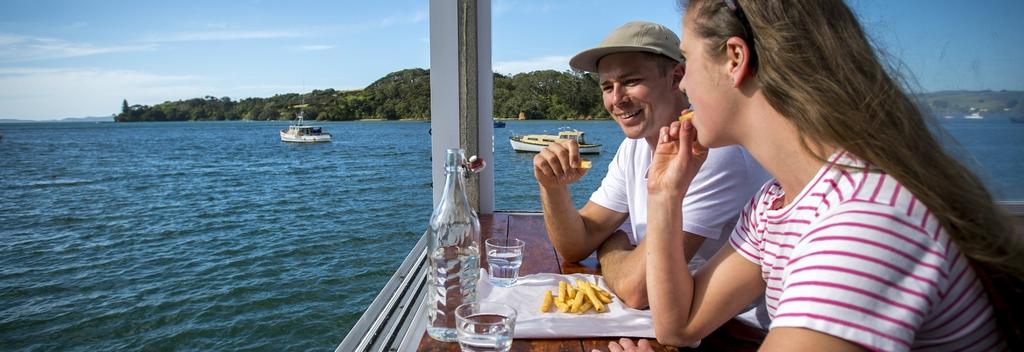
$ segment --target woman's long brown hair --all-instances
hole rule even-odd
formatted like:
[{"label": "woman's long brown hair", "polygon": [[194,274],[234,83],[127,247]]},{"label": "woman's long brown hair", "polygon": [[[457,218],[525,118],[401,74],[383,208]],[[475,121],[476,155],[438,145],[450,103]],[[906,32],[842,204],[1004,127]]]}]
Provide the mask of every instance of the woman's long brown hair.
[{"label": "woman's long brown hair", "polygon": [[905,91],[906,82],[887,71],[851,10],[840,0],[735,0],[748,25],[742,22],[736,11],[723,0],[682,0],[679,5],[688,13],[693,13],[695,35],[707,41],[710,58],[721,58],[725,52],[725,42],[731,37],[741,37],[751,47],[754,76],[771,106],[795,125],[808,152],[824,161],[827,156],[816,154],[805,141],[842,148],[895,178],[929,208],[970,262],[986,288],[1002,331],[1014,350],[1021,349],[1021,322],[1024,316],[1024,239],[1015,230],[1012,220],[997,207],[982,182],[967,168],[947,153],[932,133],[943,131],[932,119],[927,119]]}]

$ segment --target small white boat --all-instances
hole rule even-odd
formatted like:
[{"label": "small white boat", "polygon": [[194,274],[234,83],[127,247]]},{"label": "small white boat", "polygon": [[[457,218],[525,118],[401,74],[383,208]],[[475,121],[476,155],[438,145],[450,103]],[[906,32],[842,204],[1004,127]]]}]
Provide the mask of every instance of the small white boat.
[{"label": "small white boat", "polygon": [[964,119],[981,119],[985,118],[979,113],[981,112],[975,112],[967,116],[966,114],[964,117]]},{"label": "small white boat", "polygon": [[300,110],[297,114],[297,119],[296,124],[288,126],[288,129],[280,131],[280,138],[282,142],[303,143],[314,143],[331,142],[332,137],[330,133],[323,132],[322,127],[303,124],[303,112]]},{"label": "small white boat", "polygon": [[560,131],[558,135],[531,134],[529,135],[514,135],[510,137],[510,142],[512,146],[513,150],[520,152],[539,152],[552,143],[565,140],[574,140],[578,143],[580,154],[600,154],[601,144],[587,144],[584,137],[584,132],[576,130],[567,130],[565,131]]}]

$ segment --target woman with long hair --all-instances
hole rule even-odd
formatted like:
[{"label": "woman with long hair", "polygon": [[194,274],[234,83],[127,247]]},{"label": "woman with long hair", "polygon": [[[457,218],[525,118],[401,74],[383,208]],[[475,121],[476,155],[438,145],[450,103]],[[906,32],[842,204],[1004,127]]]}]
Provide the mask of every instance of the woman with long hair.
[{"label": "woman with long hair", "polygon": [[[769,350],[1006,350],[1019,335],[1021,284],[1024,273],[1024,244],[977,177],[943,150],[916,105],[878,58],[851,10],[840,0],[692,0],[684,3],[682,53],[685,58],[685,77],[680,83],[696,110],[693,118],[663,129],[648,176],[649,206],[647,273],[648,295],[658,341],[669,346],[689,346],[711,333],[759,295],[765,296],[773,324],[761,348]],[[679,248],[682,243],[680,202],[706,155],[706,148],[740,144],[774,177],[749,201],[727,245],[694,276],[678,269],[686,264]]]}]

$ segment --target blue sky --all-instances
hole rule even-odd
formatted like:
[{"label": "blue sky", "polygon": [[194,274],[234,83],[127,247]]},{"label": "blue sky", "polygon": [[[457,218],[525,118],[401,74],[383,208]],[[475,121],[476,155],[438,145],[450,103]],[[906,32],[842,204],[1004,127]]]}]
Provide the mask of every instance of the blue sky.
[{"label": "blue sky", "polygon": [[[429,67],[428,0],[350,1],[280,1],[258,0],[236,1],[4,0],[0,4],[0,118],[49,119],[86,116],[108,116],[119,111],[122,98],[133,104],[149,104],[209,95],[237,99],[319,89],[359,89],[390,72],[406,68]],[[848,0],[869,33],[885,51],[905,63],[924,91],[963,89],[1024,90],[1024,46],[1018,45],[1024,32],[1024,0],[939,1],[907,0]],[[544,69],[565,70],[572,54],[597,44],[611,30],[629,20],[647,20],[662,23],[679,32],[679,13],[673,0],[612,1],[608,0],[493,0],[493,64],[495,71],[508,74]]]}]

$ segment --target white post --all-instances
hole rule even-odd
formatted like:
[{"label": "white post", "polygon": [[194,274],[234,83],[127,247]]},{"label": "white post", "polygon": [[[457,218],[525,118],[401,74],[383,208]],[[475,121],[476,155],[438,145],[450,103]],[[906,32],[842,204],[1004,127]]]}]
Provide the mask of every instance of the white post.
[{"label": "white post", "polygon": [[[467,184],[470,195],[478,194],[471,202],[477,204],[480,213],[493,213],[493,207],[493,81],[491,67],[491,27],[490,0],[430,0],[430,17],[431,131],[433,201],[435,205],[439,202],[444,183],[443,162],[446,149],[458,147],[466,149],[468,154],[475,154],[487,161],[489,165],[477,178],[478,184]],[[467,39],[475,36],[476,40],[460,45],[460,30]],[[460,117],[468,114],[477,121],[462,121]],[[460,12],[465,9],[475,10],[475,16]],[[475,90],[460,94],[460,86]],[[476,129],[470,130],[462,127],[474,125]],[[471,76],[461,76],[466,72]]]}]

